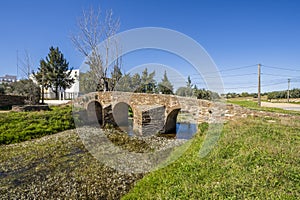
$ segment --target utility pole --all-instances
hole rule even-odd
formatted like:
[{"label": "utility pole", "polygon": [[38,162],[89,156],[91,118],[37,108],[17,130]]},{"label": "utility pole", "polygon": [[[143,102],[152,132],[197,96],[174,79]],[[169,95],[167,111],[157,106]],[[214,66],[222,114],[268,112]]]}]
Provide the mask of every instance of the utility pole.
[{"label": "utility pole", "polygon": [[288,79],[288,84],[287,97],[287,101],[289,104],[290,91],[290,79]]},{"label": "utility pole", "polygon": [[17,56],[16,54],[17,60],[17,79],[18,81],[19,71],[19,62],[18,49],[17,50]]},{"label": "utility pole", "polygon": [[261,107],[261,64],[258,64],[258,106]]}]

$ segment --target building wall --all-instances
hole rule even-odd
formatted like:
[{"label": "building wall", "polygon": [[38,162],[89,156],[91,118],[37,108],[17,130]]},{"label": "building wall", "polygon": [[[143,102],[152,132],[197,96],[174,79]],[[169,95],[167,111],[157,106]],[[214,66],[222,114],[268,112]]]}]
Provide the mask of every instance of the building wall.
[{"label": "building wall", "polygon": [[[68,88],[64,91],[60,91],[60,98],[58,99],[73,99],[78,97],[79,95],[79,77],[80,73],[79,69],[75,69],[77,70],[72,70],[71,77],[75,79],[75,81],[73,85],[69,88]],[[44,98],[47,99],[55,99],[55,94],[50,88],[48,89],[44,89]],[[32,74],[30,77],[36,84],[37,82],[33,76]]]}]

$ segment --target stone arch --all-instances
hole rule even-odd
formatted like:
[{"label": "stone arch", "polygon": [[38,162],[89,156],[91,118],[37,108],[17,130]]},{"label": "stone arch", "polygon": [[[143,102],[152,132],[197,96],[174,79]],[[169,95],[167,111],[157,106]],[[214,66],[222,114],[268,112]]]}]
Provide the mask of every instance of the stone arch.
[{"label": "stone arch", "polygon": [[176,133],[176,128],[177,118],[178,114],[181,109],[182,108],[176,108],[174,109],[170,112],[169,113],[166,118],[166,119],[163,132],[164,133],[168,134],[169,133]]},{"label": "stone arch", "polygon": [[133,115],[133,110],[131,106],[128,103],[124,102],[119,102],[115,104],[113,108],[113,117],[116,124],[120,127],[127,127],[131,125],[132,127]]},{"label": "stone arch", "polygon": [[87,105],[87,110],[88,122],[92,124],[98,123],[99,125],[103,125],[103,108],[100,102],[96,101],[90,101]]}]

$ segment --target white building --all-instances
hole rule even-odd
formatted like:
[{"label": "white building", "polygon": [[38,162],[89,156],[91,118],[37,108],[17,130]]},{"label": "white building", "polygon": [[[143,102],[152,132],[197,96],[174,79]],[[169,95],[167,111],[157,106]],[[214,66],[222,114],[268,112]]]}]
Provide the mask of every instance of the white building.
[{"label": "white building", "polygon": [[11,75],[6,75],[2,77],[0,77],[0,84],[8,83],[9,84],[13,82],[16,82],[17,80],[17,76]]},{"label": "white building", "polygon": [[80,92],[79,87],[79,69],[75,70],[72,70],[71,77],[73,77],[75,80],[74,84],[70,87],[72,88],[68,88],[64,91],[64,95],[65,99],[73,99],[78,97],[79,95],[79,90]]},{"label": "white building", "polygon": [[[71,77],[74,78],[75,81],[71,87],[66,89],[67,90],[63,90],[63,88],[60,88],[59,91],[59,100],[67,100],[77,98],[79,95],[79,77],[80,73],[79,69],[73,69],[71,73]],[[47,99],[55,99],[55,93],[53,92],[51,88],[47,88],[49,89],[44,89],[44,98]],[[30,77],[36,84],[37,82],[33,76],[32,74]]]}]

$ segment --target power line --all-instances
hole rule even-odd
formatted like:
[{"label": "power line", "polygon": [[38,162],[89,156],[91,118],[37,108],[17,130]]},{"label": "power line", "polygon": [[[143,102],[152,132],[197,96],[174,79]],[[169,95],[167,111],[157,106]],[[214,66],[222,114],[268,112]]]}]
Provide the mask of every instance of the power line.
[{"label": "power line", "polygon": [[263,66],[269,68],[282,70],[291,71],[296,71],[300,72],[300,70],[299,70],[288,68],[276,67],[272,66],[262,65]]},{"label": "power line", "polygon": [[300,78],[299,76],[292,76],[294,75],[290,76],[292,75],[280,74],[274,74],[266,73],[262,73],[262,75],[272,76],[283,77],[291,77]]},{"label": "power line", "polygon": [[229,68],[229,69],[220,70],[217,72],[231,71],[242,69],[248,68],[256,66],[256,64],[252,64],[254,65],[250,65],[238,67]]},{"label": "power line", "polygon": [[249,73],[247,74],[239,74],[227,75],[213,76],[205,76],[202,78],[193,78],[192,76],[192,79],[197,79],[212,78],[216,78],[221,77],[219,78],[228,77],[237,77],[244,76],[255,75],[258,73]]}]

